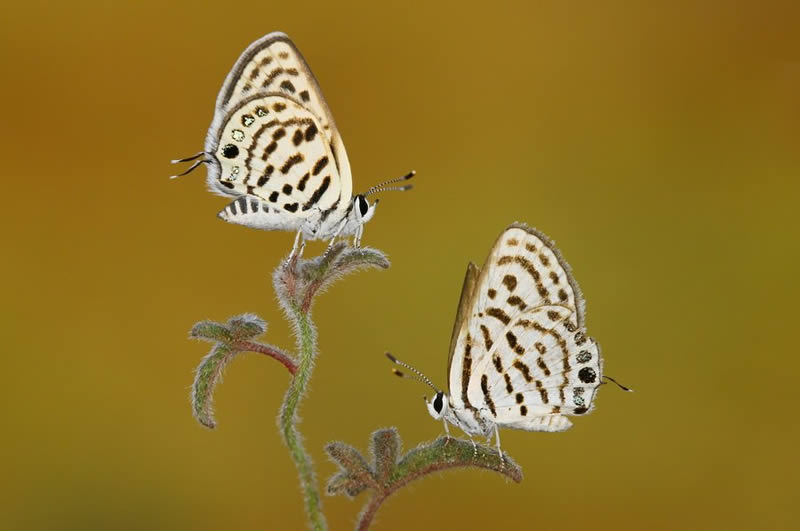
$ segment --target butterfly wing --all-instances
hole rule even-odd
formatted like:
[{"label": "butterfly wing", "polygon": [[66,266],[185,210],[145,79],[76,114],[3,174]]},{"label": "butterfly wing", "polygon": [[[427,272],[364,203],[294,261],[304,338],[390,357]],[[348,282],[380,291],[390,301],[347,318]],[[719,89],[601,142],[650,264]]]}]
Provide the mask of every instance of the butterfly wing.
[{"label": "butterfly wing", "polygon": [[470,262],[468,265],[457,310],[456,317],[451,337],[448,360],[447,373],[450,374],[452,365],[453,355],[463,324],[469,314],[473,301],[473,296],[480,271],[474,263]]},{"label": "butterfly wing", "polygon": [[208,174],[208,188],[221,195],[235,197],[247,194],[258,198],[273,212],[286,219],[295,218],[300,221],[312,215],[349,207],[352,191],[352,181],[348,158],[342,141],[316,79],[299,51],[284,33],[271,33],[250,45],[241,56],[227,77],[217,98],[215,115],[206,140],[205,152],[213,155]]},{"label": "butterfly wing", "polygon": [[582,330],[584,319],[584,300],[566,262],[549,239],[534,229],[521,225],[512,225],[496,241],[475,284],[468,316],[464,318],[451,355],[449,382],[452,397],[456,405],[479,411],[497,424],[528,430],[553,431],[567,429],[571,423],[562,415],[583,414],[590,410],[601,375],[600,347]]}]

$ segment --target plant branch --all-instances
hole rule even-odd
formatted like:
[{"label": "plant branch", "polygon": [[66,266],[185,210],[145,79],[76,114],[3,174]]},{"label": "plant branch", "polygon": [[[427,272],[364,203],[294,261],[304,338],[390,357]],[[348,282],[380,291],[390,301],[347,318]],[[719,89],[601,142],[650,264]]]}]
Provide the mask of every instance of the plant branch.
[{"label": "plant branch", "polygon": [[284,365],[293,376],[297,370],[297,366],[294,360],[289,356],[285,354],[278,349],[270,345],[263,344],[246,341],[242,341],[233,343],[233,346],[244,352],[251,352],[263,354],[272,358]]},{"label": "plant branch", "polygon": [[255,315],[243,314],[229,320],[227,325],[210,321],[202,321],[195,324],[190,332],[190,338],[208,341],[214,344],[209,354],[203,358],[196,371],[191,393],[192,410],[195,417],[202,425],[211,429],[215,428],[216,422],[213,416],[213,393],[217,385],[222,379],[225,369],[238,354],[249,351],[267,355],[282,363],[293,375],[296,371],[296,363],[292,358],[274,346],[255,342],[252,339],[266,332],[266,323]]},{"label": "plant branch", "polygon": [[299,365],[285,396],[281,410],[279,421],[281,433],[298,470],[300,477],[301,486],[306,504],[306,508],[313,529],[319,530],[327,528],[321,509],[321,502],[311,460],[303,446],[297,425],[299,421],[297,410],[300,402],[305,392],[312,373],[314,360],[316,356],[316,335],[308,315],[298,311],[293,316],[298,334]]},{"label": "plant branch", "polygon": [[325,449],[341,470],[328,481],[327,490],[328,495],[343,494],[352,497],[367,489],[373,490],[372,496],[361,512],[356,530],[363,531],[368,529],[382,503],[390,496],[408,483],[437,471],[461,467],[476,467],[495,471],[516,482],[522,481],[522,469],[505,454],[502,459],[496,449],[453,438],[441,437],[430,443],[423,444],[400,457],[401,442],[395,428],[377,430],[373,435],[371,445],[372,465],[355,449],[341,442],[329,443]]},{"label": "plant branch", "polygon": [[336,280],[357,269],[373,266],[388,268],[389,262],[382,253],[369,249],[351,249],[342,243],[329,249],[323,256],[307,260],[292,259],[274,272],[273,281],[278,299],[293,327],[298,349],[298,361],[297,370],[285,396],[279,419],[280,431],[298,470],[307,512],[313,529],[318,530],[327,528],[321,505],[321,501],[311,459],[302,444],[302,438],[298,429],[299,419],[297,412],[310,380],[317,352],[316,342],[317,336],[311,318],[311,309],[314,297]]},{"label": "plant branch", "polygon": [[274,346],[252,341],[255,337],[266,332],[266,323],[255,315],[247,314],[233,318],[226,324],[202,320],[191,329],[190,337],[209,341],[214,344],[210,353],[200,362],[192,389],[192,410],[199,422],[210,428],[215,427],[212,408],[213,392],[225,369],[236,355],[246,351],[259,353],[271,357],[284,365],[293,376],[281,407],[279,418],[280,431],[298,471],[307,514],[312,528],[316,530],[327,529],[312,462],[302,443],[302,437],[298,428],[299,420],[298,409],[308,387],[317,353],[317,335],[310,316],[314,298],[337,280],[351,272],[370,267],[389,268],[389,262],[381,252],[368,248],[350,249],[344,242],[329,248],[324,255],[307,260],[295,257],[277,268],[273,274],[273,284],[280,304],[293,328],[297,346],[297,357],[293,358]]}]

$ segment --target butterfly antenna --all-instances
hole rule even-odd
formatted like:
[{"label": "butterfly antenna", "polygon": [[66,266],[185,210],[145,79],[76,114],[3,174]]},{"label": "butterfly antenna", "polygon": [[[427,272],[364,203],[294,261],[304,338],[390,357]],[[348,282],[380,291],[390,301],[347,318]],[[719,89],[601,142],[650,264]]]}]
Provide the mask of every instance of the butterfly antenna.
[{"label": "butterfly antenna", "polygon": [[192,156],[184,158],[171,160],[171,163],[174,164],[192,161],[200,157],[201,156],[207,154],[204,152],[200,152]]},{"label": "butterfly antenna", "polygon": [[605,375],[601,378],[609,380],[615,384],[624,391],[629,392],[634,392],[634,390],[625,386],[624,386],[611,377]]},{"label": "butterfly antenna", "polygon": [[393,373],[399,377],[419,381],[429,386],[437,392],[440,390],[432,383],[430,379],[417,369],[396,358],[390,353],[386,352],[385,354],[388,359],[394,363],[401,366],[414,373],[416,377],[404,374],[403,372],[393,367]]},{"label": "butterfly antenna", "polygon": [[407,185],[390,187],[388,185],[408,180],[415,176],[416,171],[412,171],[401,177],[388,180],[371,187],[368,191],[363,194],[365,197],[375,193],[386,191],[405,191],[411,189],[412,185]]},{"label": "butterfly antenna", "polygon": [[199,166],[204,163],[208,163],[211,161],[203,159],[205,160],[200,160],[194,163],[190,168],[183,172],[179,174],[170,176],[170,179],[174,179],[188,174],[190,173]]}]

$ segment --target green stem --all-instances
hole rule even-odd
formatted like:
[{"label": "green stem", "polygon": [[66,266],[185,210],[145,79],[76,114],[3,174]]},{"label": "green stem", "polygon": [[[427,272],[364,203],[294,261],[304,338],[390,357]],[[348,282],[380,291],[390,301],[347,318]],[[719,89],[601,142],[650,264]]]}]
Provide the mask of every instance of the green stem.
[{"label": "green stem", "polygon": [[310,458],[303,447],[299,432],[296,426],[298,422],[297,411],[300,401],[304,394],[313,369],[314,360],[316,353],[316,333],[311,323],[309,314],[292,304],[293,318],[295,322],[299,349],[297,369],[285,396],[280,418],[280,428],[300,476],[302,490],[309,518],[314,530],[323,530],[327,528],[326,522],[321,510],[321,502]]}]

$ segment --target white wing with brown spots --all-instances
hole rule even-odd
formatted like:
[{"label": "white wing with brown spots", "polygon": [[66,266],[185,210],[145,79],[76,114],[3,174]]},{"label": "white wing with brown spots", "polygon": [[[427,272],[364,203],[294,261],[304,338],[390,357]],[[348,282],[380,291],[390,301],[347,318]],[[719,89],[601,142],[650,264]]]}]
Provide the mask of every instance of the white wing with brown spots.
[{"label": "white wing with brown spots", "polygon": [[474,433],[484,433],[494,425],[534,431],[561,431],[572,425],[564,415],[581,415],[591,410],[595,392],[600,383],[602,363],[598,346],[582,329],[584,318],[584,300],[566,262],[549,239],[534,229],[521,225],[512,225],[496,241],[473,287],[467,315],[462,318],[461,326],[454,343],[449,369],[450,401],[459,418],[468,417]]},{"label": "white wing with brown spots", "polygon": [[[244,195],[257,199],[258,211],[248,210],[245,217],[235,201],[220,213],[222,219],[260,228],[296,229],[307,224],[310,233],[327,221],[341,221],[351,207],[352,193],[351,171],[344,145],[316,80],[301,54],[284,33],[272,33],[248,46],[228,75],[218,96],[213,120],[207,136],[205,150],[214,159],[209,163],[208,188],[221,195],[238,198]],[[249,200],[243,206],[257,204]]]}]

